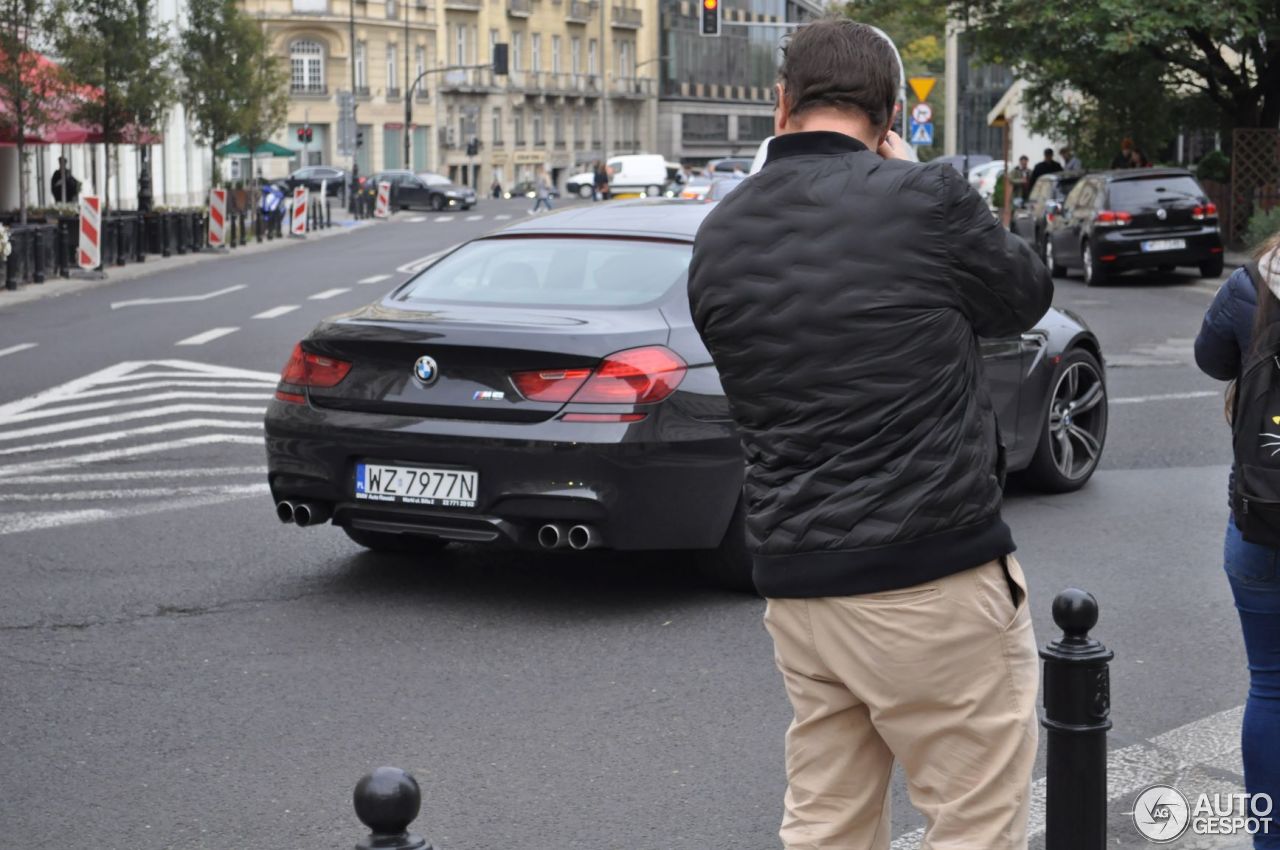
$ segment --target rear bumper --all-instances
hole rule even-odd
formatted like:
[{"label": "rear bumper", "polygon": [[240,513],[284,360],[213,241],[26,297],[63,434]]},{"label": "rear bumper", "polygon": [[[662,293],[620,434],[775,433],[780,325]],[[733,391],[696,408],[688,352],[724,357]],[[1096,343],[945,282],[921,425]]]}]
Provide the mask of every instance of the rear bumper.
[{"label": "rear bumper", "polygon": [[[619,549],[713,548],[720,543],[741,489],[743,462],[737,436],[729,423],[695,421],[664,405],[636,424],[567,423],[557,420],[532,424],[424,420],[405,416],[347,412],[272,401],[265,423],[269,482],[274,500],[297,499],[331,504],[335,524],[389,531],[414,531],[457,540],[537,546],[537,530],[547,522],[594,525],[608,547]],[[364,501],[354,499],[355,463],[364,460],[472,469],[480,474],[476,509],[436,508]]]},{"label": "rear bumper", "polygon": [[[1156,232],[1126,232],[1119,228],[1111,232],[1094,231],[1095,255],[1105,266],[1118,269],[1149,268],[1168,265],[1183,266],[1195,266],[1222,255],[1223,244],[1217,227],[1205,227],[1200,229],[1162,233]],[[1177,250],[1144,251],[1141,245],[1151,240],[1183,239],[1186,248]]]}]

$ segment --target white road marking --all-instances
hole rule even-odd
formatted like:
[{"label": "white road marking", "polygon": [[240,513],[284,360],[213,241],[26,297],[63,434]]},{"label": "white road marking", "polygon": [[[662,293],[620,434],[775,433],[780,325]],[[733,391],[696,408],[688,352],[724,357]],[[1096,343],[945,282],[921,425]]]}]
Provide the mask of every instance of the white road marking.
[{"label": "white road marking", "polygon": [[199,295],[161,297],[157,298],[141,298],[111,303],[111,310],[132,306],[138,306],[177,303],[183,303],[203,301],[244,289],[248,286],[244,284],[238,284],[219,290]]},{"label": "white road marking", "polygon": [[[179,388],[198,390],[210,388],[268,389],[275,386],[278,379],[273,378],[268,381],[235,381],[201,380],[194,381],[189,378],[181,381],[153,380],[137,384],[126,384],[85,391],[76,394],[72,400],[130,393],[148,389]],[[53,400],[54,405],[65,400]],[[217,397],[226,397],[222,394],[213,394]],[[4,417],[0,417],[0,422],[4,422]]]},{"label": "white road marking", "polygon": [[217,327],[209,330],[178,341],[175,345],[182,346],[192,346],[201,345],[238,331],[239,327]]},{"label": "white road marking", "polygon": [[[1244,712],[1241,706],[1202,718],[1152,738],[1149,742],[1142,742],[1108,751],[1107,786],[1109,800],[1117,800],[1134,794],[1153,782],[1175,778],[1194,765],[1213,765],[1240,750],[1240,728]],[[1045,829],[1044,803],[1047,781],[1042,777],[1031,784],[1031,805],[1028,820],[1028,835],[1033,838],[1042,834]],[[918,829],[894,839],[890,850],[917,850],[921,845],[924,829]]]},{"label": "white road marking", "polygon": [[30,474],[48,470],[74,468],[94,463],[105,462],[174,450],[191,448],[197,446],[226,443],[251,445],[261,450],[264,439],[259,435],[248,436],[235,434],[205,434],[176,440],[147,444],[125,448],[105,450],[94,453],[0,466],[0,483],[6,483],[5,478]]},{"label": "white road marking", "polygon": [[[265,481],[260,483],[174,486],[114,489],[87,490],[51,493],[18,493],[0,494],[0,502],[25,502],[98,501],[160,497],[179,497],[215,494],[245,494],[263,492],[269,489]],[[158,479],[167,477],[166,473],[158,472],[151,477]]]},{"label": "white road marking", "polygon": [[185,499],[167,500],[127,508],[4,514],[0,515],[0,536],[27,531],[32,531],[107,520],[117,520],[157,513],[206,506],[264,494],[270,491],[266,482],[254,485],[246,485],[246,490],[190,497]]},{"label": "white road marking", "polygon": [[335,287],[309,296],[309,300],[327,300],[337,296],[351,291],[350,288],[342,287]]},{"label": "white road marking", "polygon": [[473,215],[466,217],[465,221],[478,221],[483,219],[485,217],[482,215]]},{"label": "white road marking", "polygon": [[405,274],[415,274],[427,267],[441,257],[459,247],[463,243],[457,243],[444,249],[432,253],[397,267],[396,271]]},{"label": "white road marking", "polygon": [[420,223],[426,221],[426,216],[414,216],[406,220],[410,223]]},{"label": "white road marking", "polygon": [[282,305],[263,311],[252,316],[253,319],[272,319],[290,313],[300,308],[296,305]]},{"label": "white road marking", "polygon": [[1181,400],[1214,397],[1221,397],[1224,393],[1216,391],[1194,391],[1142,396],[1111,398],[1110,404],[1132,404],[1170,400]]},{"label": "white road marking", "polygon": [[500,214],[494,216],[494,220],[509,220],[512,216],[509,214]]},{"label": "white road marking", "polygon": [[2,357],[37,347],[39,343],[23,343],[0,349],[0,357]]},{"label": "white road marking", "polygon": [[387,279],[391,276],[387,274],[376,274],[364,278],[358,281],[358,284],[375,284]]},{"label": "white road marking", "polygon": [[436,222],[447,222],[453,220],[453,216],[447,215],[437,216],[434,220]]},{"label": "white road marking", "polygon": [[204,467],[189,469],[167,469],[160,473],[150,470],[125,470],[105,472],[75,473],[11,477],[3,479],[6,485],[32,485],[45,484],[88,483],[112,481],[153,480],[160,474],[167,480],[244,475],[265,475],[267,471],[266,466],[236,466],[234,467]]},{"label": "white road marking", "polygon": [[255,400],[271,400],[273,393],[260,392],[256,393],[221,393],[191,392],[179,390],[132,397],[118,398],[82,404],[64,404],[60,407],[46,408],[4,416],[0,416],[0,426],[42,419],[55,418],[70,413],[80,413],[168,401],[200,399]]},{"label": "white road marking", "polygon": [[[33,427],[0,432],[0,442],[15,440],[89,428],[97,428],[114,425],[121,422],[160,417],[178,414],[203,413],[215,413],[265,415],[267,408],[232,405],[206,404],[174,404],[109,415],[83,418]],[[21,447],[20,452],[34,447]],[[10,453],[5,449],[0,454]]]},{"label": "white road marking", "polygon": [[[112,442],[133,437],[199,428],[221,428],[255,430],[263,428],[263,422],[255,420],[247,422],[199,417],[137,428],[67,439],[39,444],[0,449],[0,455],[8,455]],[[262,438],[258,437],[257,442],[261,442]]]}]

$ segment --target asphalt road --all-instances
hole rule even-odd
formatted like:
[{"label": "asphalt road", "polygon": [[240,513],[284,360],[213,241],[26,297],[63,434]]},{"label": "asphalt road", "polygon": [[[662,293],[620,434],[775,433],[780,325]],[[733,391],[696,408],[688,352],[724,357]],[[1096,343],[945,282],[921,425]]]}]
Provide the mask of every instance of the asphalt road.
[{"label": "asphalt road", "polygon": [[[411,262],[525,214],[526,203],[485,201],[472,213],[409,216],[255,256],[233,256],[50,298],[0,308],[0,847],[150,848],[349,847],[362,833],[349,808],[351,786],[371,766],[393,763],[415,772],[426,798],[417,828],[441,849],[775,848],[783,785],[782,738],[790,713],[760,620],[763,602],[707,589],[692,576],[687,559],[582,553],[569,556],[459,548],[431,563],[366,554],[333,528],[299,529],[278,524],[264,486],[260,414],[291,347],[319,318],[369,302],[403,279]],[[1059,280],[1056,304],[1076,309],[1097,329],[1109,362],[1111,426],[1101,470],[1082,493],[1050,497],[1011,488],[1006,508],[1029,578],[1038,639],[1053,637],[1048,603],[1065,585],[1087,587],[1102,601],[1099,635],[1112,649],[1112,846],[1142,846],[1126,815],[1138,787],[1170,779],[1189,793],[1239,786],[1238,723],[1246,683],[1239,632],[1220,562],[1229,448],[1219,386],[1194,369],[1190,345],[1216,284],[1184,276],[1125,277],[1103,290],[1086,289],[1078,278]],[[895,784],[895,849],[915,846],[920,824],[899,782]]]}]

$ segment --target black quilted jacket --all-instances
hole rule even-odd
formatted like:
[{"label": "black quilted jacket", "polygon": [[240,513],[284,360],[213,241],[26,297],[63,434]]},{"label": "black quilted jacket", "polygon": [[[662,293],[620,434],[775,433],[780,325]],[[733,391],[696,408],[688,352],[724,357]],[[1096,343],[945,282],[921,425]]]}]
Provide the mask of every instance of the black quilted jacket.
[{"label": "black quilted jacket", "polygon": [[745,493],[748,531],[755,551],[754,579],[765,597],[848,596],[907,587],[986,563],[1014,550],[1011,533],[1000,517],[1003,458],[993,408],[982,382],[978,336],[1015,335],[1032,327],[1050,306],[1053,287],[1048,271],[1023,242],[1002,228],[964,178],[948,166],[884,160],[850,137],[828,131],[782,135],[771,143],[765,167],[717,205],[698,231],[688,281],[693,319],[715,362],[741,435],[747,462]]}]

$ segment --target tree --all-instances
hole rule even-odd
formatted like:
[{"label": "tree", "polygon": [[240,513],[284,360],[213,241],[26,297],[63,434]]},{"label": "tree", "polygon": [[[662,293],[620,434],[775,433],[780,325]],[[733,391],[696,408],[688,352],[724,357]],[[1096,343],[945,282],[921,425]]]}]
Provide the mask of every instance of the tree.
[{"label": "tree", "polygon": [[56,66],[46,61],[33,43],[45,25],[43,4],[38,0],[0,0],[0,139],[12,141],[17,149],[19,168],[19,223],[27,223],[28,196],[27,148],[30,139],[36,137],[49,121],[53,107],[60,99],[63,89],[63,79]]},{"label": "tree", "polygon": [[[965,4],[953,3],[949,11],[982,57],[1007,65],[1046,94],[1055,83],[1063,91],[1073,90],[1094,101],[1093,110],[1109,110],[1112,100],[1126,92],[1143,91],[1137,99],[1157,111],[1170,102],[1195,104],[1201,98],[1213,104],[1220,128],[1280,126],[1280,5],[1273,0],[1078,0],[1068,3],[1046,3],[1041,0],[966,0]],[[1040,97],[1042,110],[1050,98]]]},{"label": "tree", "polygon": [[[217,182],[217,149],[234,135],[246,136],[244,131],[252,115],[267,125],[265,132],[253,125],[249,129],[267,136],[278,127],[287,106],[286,80],[278,57],[271,53],[265,37],[256,22],[240,10],[237,0],[191,0],[189,8],[189,28],[182,33],[183,54],[180,65],[187,84],[183,100],[200,140],[212,148],[211,176]],[[280,120],[272,123],[270,119],[277,104]]]},{"label": "tree", "polygon": [[[73,117],[99,130],[104,143],[110,146],[139,141],[153,130],[174,99],[172,48],[165,27],[157,22],[151,0],[57,0],[56,44],[65,69],[79,84],[92,88],[95,96],[82,98],[73,108]],[[104,211],[110,207],[109,184],[111,158],[109,154],[104,171]]]},{"label": "tree", "polygon": [[250,71],[245,87],[244,101],[236,121],[236,131],[250,153],[249,165],[252,169],[254,152],[270,138],[286,121],[289,101],[289,73],[280,58],[272,51],[265,35],[254,26],[255,37],[246,55]]}]

